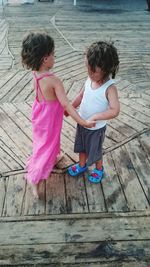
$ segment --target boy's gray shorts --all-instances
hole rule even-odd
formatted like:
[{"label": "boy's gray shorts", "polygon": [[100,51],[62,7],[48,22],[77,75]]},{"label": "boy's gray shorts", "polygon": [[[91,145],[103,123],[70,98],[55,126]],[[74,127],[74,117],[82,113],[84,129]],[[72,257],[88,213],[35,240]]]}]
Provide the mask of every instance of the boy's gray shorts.
[{"label": "boy's gray shorts", "polygon": [[82,152],[87,154],[87,165],[91,165],[99,160],[103,159],[102,158],[102,146],[104,141],[105,135],[106,126],[103,127],[103,128],[96,130],[90,130],[83,127],[78,124],[77,125],[76,135],[75,139],[74,152],[76,153],[80,153]]}]

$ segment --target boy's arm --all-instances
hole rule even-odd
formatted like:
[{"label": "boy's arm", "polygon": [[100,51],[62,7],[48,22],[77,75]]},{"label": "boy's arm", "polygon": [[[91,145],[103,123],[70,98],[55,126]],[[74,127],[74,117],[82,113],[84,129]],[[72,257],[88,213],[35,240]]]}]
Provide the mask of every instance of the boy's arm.
[{"label": "boy's arm", "polygon": [[109,104],[109,108],[106,111],[99,113],[94,114],[93,116],[88,119],[93,120],[108,120],[114,118],[118,116],[120,111],[120,104],[119,102],[117,89],[114,85],[112,86],[107,89],[106,96],[108,100]]},{"label": "boy's arm", "polygon": [[59,101],[64,109],[67,110],[67,111],[74,120],[81,125],[88,128],[91,128],[95,126],[95,122],[93,121],[86,121],[81,118],[78,113],[75,109],[70,103],[67,97],[62,83],[59,79],[55,77],[53,81],[54,81],[54,88],[56,96]]}]

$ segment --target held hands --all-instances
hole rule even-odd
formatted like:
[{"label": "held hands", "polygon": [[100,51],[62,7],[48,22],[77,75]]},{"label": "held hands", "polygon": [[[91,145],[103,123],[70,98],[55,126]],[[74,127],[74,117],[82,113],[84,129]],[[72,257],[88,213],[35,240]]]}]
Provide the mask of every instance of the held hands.
[{"label": "held hands", "polygon": [[93,120],[89,121],[91,120],[86,120],[84,123],[83,127],[90,128],[95,127],[96,123],[96,121],[91,121]]}]

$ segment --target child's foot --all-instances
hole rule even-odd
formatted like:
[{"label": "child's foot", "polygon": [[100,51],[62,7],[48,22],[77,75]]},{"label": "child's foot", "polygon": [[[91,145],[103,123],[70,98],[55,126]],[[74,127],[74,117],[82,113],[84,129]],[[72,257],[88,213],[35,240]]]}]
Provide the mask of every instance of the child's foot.
[{"label": "child's foot", "polygon": [[94,170],[93,168],[93,170],[88,177],[88,180],[92,183],[100,183],[103,177],[104,173],[104,169],[103,166],[101,170],[95,168]]},{"label": "child's foot", "polygon": [[82,167],[78,164],[77,164],[70,166],[68,169],[68,173],[72,176],[76,176],[86,171],[88,168],[86,165],[83,167]]},{"label": "child's foot", "polygon": [[38,185],[32,185],[32,189],[34,197],[34,198],[39,199],[38,189]]}]

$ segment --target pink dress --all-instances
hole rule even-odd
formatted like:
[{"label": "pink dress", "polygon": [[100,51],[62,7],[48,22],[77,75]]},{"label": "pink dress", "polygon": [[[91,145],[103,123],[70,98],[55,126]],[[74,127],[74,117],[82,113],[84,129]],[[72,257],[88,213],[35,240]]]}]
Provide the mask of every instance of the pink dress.
[{"label": "pink dress", "polygon": [[[38,184],[42,180],[48,178],[56,162],[56,158],[60,152],[60,137],[64,112],[63,108],[58,100],[46,101],[43,95],[39,84],[39,80],[54,74],[50,73],[43,74],[37,77],[34,72],[35,91],[36,89],[36,97],[32,106],[32,120],[33,142],[33,149],[32,154],[29,158],[27,162],[26,167],[27,173],[25,178],[30,182],[34,184]],[[42,97],[42,101],[38,101],[38,92],[39,90]]]}]

